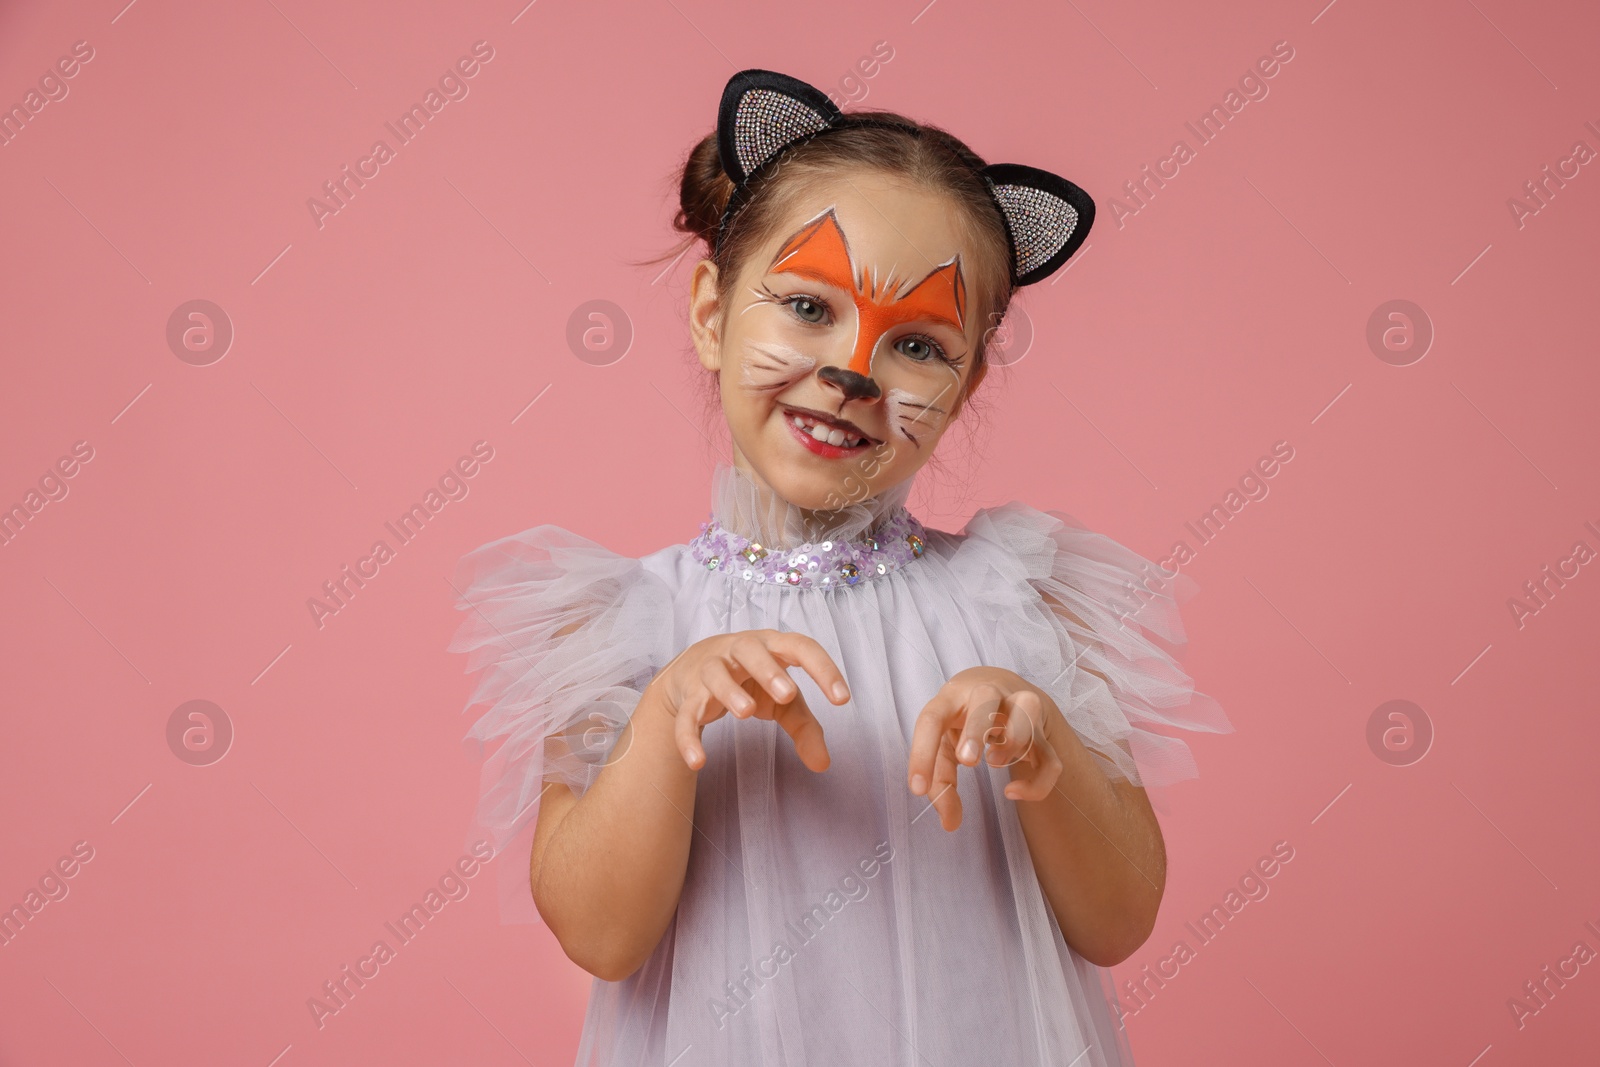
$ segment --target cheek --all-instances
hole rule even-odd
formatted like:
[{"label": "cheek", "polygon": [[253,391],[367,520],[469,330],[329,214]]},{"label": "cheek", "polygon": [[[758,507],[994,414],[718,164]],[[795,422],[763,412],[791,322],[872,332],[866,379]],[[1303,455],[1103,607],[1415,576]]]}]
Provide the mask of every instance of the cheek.
[{"label": "cheek", "polygon": [[962,379],[954,369],[946,368],[948,372],[940,385],[937,378],[930,379],[926,385],[914,390],[896,387],[889,389],[885,395],[886,413],[891,430],[896,438],[925,448],[938,438],[947,425],[961,390]]},{"label": "cheek", "polygon": [[780,392],[812,372],[816,363],[815,359],[791,345],[777,341],[746,340],[740,347],[738,385],[757,391]]}]

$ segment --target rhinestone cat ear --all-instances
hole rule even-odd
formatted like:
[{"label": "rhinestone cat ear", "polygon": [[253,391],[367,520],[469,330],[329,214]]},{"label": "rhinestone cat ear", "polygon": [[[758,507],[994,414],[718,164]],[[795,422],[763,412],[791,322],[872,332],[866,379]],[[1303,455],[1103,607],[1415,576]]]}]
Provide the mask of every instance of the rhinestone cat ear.
[{"label": "rhinestone cat ear", "polygon": [[1013,250],[1013,280],[1020,287],[1040,281],[1062,266],[1085,241],[1095,218],[1094,200],[1077,185],[1049,172],[1019,164],[990,164],[981,170],[1005,219]]},{"label": "rhinestone cat ear", "polygon": [[[800,80],[773,71],[750,69],[734,74],[725,87],[719,109],[717,139],[721,166],[735,187],[720,221],[715,244],[719,248],[731,221],[747,199],[750,176],[789,147],[842,125],[889,125],[875,122],[869,114],[845,116],[826,94]],[[1094,202],[1082,188],[1050,172],[1019,164],[990,164],[980,170],[1003,219],[1010,242],[1013,283],[1019,287],[1041,281],[1061,267],[1086,240],[1095,215]]]},{"label": "rhinestone cat ear", "polygon": [[736,186],[742,186],[759,166],[784,149],[832,126],[842,116],[840,111],[826,95],[803,81],[772,71],[749,69],[734,75],[726,85],[719,110],[718,141],[721,166]]}]

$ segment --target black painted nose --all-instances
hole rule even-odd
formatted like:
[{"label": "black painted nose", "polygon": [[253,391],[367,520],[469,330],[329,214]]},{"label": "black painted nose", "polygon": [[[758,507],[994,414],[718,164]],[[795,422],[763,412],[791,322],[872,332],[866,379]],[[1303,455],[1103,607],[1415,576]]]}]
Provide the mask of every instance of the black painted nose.
[{"label": "black painted nose", "polygon": [[872,379],[852,370],[827,365],[817,370],[818,377],[839,389],[843,394],[845,401],[859,399],[877,399],[881,394],[880,386]]}]

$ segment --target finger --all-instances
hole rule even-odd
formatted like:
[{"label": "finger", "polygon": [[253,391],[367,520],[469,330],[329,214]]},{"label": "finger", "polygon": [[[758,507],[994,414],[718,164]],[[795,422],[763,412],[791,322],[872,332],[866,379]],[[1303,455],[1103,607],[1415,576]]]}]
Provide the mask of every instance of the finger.
[{"label": "finger", "polygon": [[775,657],[787,664],[802,667],[834,704],[842,704],[850,700],[850,692],[841,671],[819,642],[807,635],[790,631],[771,631],[764,644]]},{"label": "finger", "polygon": [[1004,725],[1001,691],[991,683],[977,683],[967,691],[965,703],[966,712],[959,738],[956,743],[955,754],[958,761],[969,766],[975,766],[983,753],[987,736],[1002,736],[997,734],[989,735],[991,730]]},{"label": "finger", "polygon": [[794,699],[788,703],[777,706],[773,718],[792,739],[797,754],[808,769],[818,772],[825,771],[831,762],[825,742],[823,728],[807,704],[803,695],[797,693]]},{"label": "finger", "polygon": [[[1013,800],[1037,801],[1045,799],[1054,788],[1063,771],[1062,761],[1047,739],[1043,728],[1043,705],[1036,694],[1029,693],[1030,700],[1022,702],[1024,710],[1017,712],[1014,719],[1027,722],[1026,750],[1020,768],[1006,788],[1006,795]],[[1010,744],[1024,744],[1024,738],[1019,734]]]},{"label": "finger", "polygon": [[941,740],[953,717],[958,714],[963,706],[956,685],[947,682],[922,709],[914,725],[908,760],[908,781],[911,792],[916,795],[926,795],[935,772],[935,763],[941,747]]},{"label": "finger", "polygon": [[793,699],[798,693],[798,688],[783,666],[760,639],[752,635],[745,635],[730,645],[728,654],[735,664],[760,685],[776,704],[782,705]]},{"label": "finger", "polygon": [[942,739],[936,762],[932,795],[932,803],[939,815],[942,828],[951,833],[958,828],[962,820],[963,810],[958,788],[958,764],[955,758],[954,743],[947,733]]},{"label": "finger", "polygon": [[1037,801],[1045,799],[1056,786],[1063,771],[1063,764],[1051,745],[1040,736],[1035,740],[1030,760],[1021,766],[1027,769],[1015,777],[1006,787],[1005,792],[1007,797],[1013,800]]},{"label": "finger", "polygon": [[722,660],[712,657],[701,663],[700,680],[713,698],[739,718],[747,718],[756,710],[757,702],[733,677],[727,665]]},{"label": "finger", "polygon": [[704,765],[706,758],[700,739],[700,715],[705,706],[706,698],[696,699],[687,699],[680,704],[674,723],[674,736],[678,749],[689,767],[697,771]]},{"label": "finger", "polygon": [[1018,690],[1005,695],[1002,699],[998,724],[987,732],[985,739],[989,746],[985,759],[991,767],[1008,767],[1028,758],[1030,749],[1036,738],[1042,737],[1042,707],[1037,694],[1029,690]]}]

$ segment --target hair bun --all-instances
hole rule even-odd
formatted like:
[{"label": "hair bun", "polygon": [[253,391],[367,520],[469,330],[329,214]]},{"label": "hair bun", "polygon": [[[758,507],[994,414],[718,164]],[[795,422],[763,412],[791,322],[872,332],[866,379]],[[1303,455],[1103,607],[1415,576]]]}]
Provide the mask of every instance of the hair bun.
[{"label": "hair bun", "polygon": [[714,244],[720,221],[734,187],[721,165],[716,133],[712,133],[703,138],[691,151],[683,167],[679,192],[680,206],[674,221],[674,229],[691,237],[704,240],[708,248]]}]

